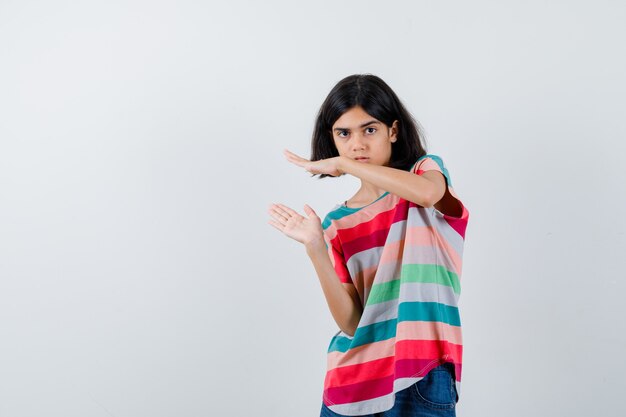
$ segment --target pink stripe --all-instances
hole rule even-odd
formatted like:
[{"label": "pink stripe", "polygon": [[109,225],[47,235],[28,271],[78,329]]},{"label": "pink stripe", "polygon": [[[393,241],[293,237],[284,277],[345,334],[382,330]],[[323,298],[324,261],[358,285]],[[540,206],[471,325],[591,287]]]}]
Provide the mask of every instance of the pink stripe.
[{"label": "pink stripe", "polygon": [[383,396],[391,393],[393,389],[393,376],[388,376],[383,378],[372,380],[335,388],[329,388],[324,390],[324,398],[326,405],[344,404],[366,400]]},{"label": "pink stripe", "polygon": [[[397,207],[389,207],[388,209],[384,209],[373,217],[361,223],[356,224],[351,216],[347,221],[351,221],[346,226],[341,229],[342,235],[342,242],[346,244],[380,230],[387,230],[392,222],[392,218],[397,210]],[[371,213],[367,215],[370,217]]]},{"label": "pink stripe", "polygon": [[396,359],[409,359],[413,358],[426,359],[437,359],[442,358],[456,362],[461,362],[462,354],[462,346],[442,341],[418,340],[403,340],[396,343]]},{"label": "pink stripe", "polygon": [[324,388],[350,385],[379,378],[382,376],[391,374],[394,366],[395,359],[392,355],[391,357],[384,358],[364,363],[336,368],[327,372],[325,378]]},{"label": "pink stripe", "polygon": [[455,363],[455,379],[458,383],[459,382],[461,381],[462,365],[461,363]]},{"label": "pink stripe", "polygon": [[[390,229],[388,228],[377,230],[367,230],[362,236],[348,242],[344,241],[342,245],[346,261],[349,261],[350,257],[360,252],[376,247],[380,247],[384,246]],[[341,238],[345,238],[343,234]]]},{"label": "pink stripe", "polygon": [[402,378],[415,378],[417,377],[422,378],[431,370],[441,364],[441,360],[423,359],[405,359],[401,360],[398,360],[395,365],[395,379]]},{"label": "pink stripe", "polygon": [[444,214],[444,218],[453,229],[456,230],[459,235],[464,238],[466,229],[468,223],[469,213],[466,207],[463,204],[463,212],[461,218],[457,218],[449,216]]},{"label": "pink stripe", "polygon": [[[356,383],[338,387],[329,387],[324,390],[324,398],[326,406],[333,405],[344,404],[373,399],[392,393],[393,389],[393,380],[401,378],[422,378],[430,371],[443,363],[441,360],[414,359],[412,360],[403,360],[396,362],[395,374],[380,378]],[[455,380],[460,381],[462,366],[460,363],[454,363],[455,373]]]},{"label": "pink stripe", "polygon": [[413,171],[415,172],[419,175],[424,172],[430,170],[434,170],[443,173],[438,163],[431,158],[429,157],[425,157],[415,168],[417,168],[417,169]]},{"label": "pink stripe", "polygon": [[342,366],[354,365],[371,361],[394,355],[394,346],[397,340],[437,340],[448,341],[454,344],[462,345],[462,335],[461,328],[443,323],[406,321],[398,323],[396,339],[394,338],[357,347],[346,352],[332,351],[327,356],[327,369],[330,370]]},{"label": "pink stripe", "polygon": [[395,357],[392,356],[374,360],[368,362],[342,366],[329,370],[326,374],[324,386],[326,388],[348,385],[375,379],[375,378],[393,374],[397,363],[403,360],[421,360],[434,362],[441,361],[461,362],[462,346],[441,341],[421,340],[406,340],[395,343]]}]

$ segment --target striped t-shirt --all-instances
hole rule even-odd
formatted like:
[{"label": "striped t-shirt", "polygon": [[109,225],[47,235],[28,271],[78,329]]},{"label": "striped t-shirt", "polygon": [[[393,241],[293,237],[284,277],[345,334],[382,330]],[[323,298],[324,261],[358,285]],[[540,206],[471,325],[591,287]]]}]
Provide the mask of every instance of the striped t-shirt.
[{"label": "striped t-shirt", "polygon": [[464,239],[469,213],[452,188],[450,176],[440,157],[428,153],[417,160],[410,171],[419,175],[432,169],[441,172],[445,177],[448,189],[462,206],[462,216],[452,217],[442,213],[434,207],[426,208],[387,192],[366,207],[350,208],[344,205],[336,205],[326,216],[323,222],[324,236],[331,261],[341,281],[355,285],[363,306],[363,312],[355,334],[351,337],[340,330],[332,339],[328,348],[327,369],[324,385],[323,403],[337,414],[357,416],[385,411],[393,407],[396,392],[405,389],[420,380],[432,369],[445,362],[454,363],[457,394],[460,390],[462,359],[462,340],[458,305]]}]

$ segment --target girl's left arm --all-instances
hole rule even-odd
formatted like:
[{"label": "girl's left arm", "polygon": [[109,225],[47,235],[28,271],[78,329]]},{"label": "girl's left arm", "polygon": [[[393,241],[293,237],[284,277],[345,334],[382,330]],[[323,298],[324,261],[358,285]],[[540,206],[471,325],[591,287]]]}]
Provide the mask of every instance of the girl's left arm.
[{"label": "girl's left arm", "polygon": [[288,160],[314,174],[322,173],[334,176],[345,174],[350,174],[393,194],[424,207],[430,207],[438,204],[448,192],[444,176],[441,172],[433,171],[427,171],[419,175],[399,169],[359,162],[344,156],[340,156],[314,161],[303,158],[285,149],[284,154]]},{"label": "girl's left arm", "polygon": [[442,199],[446,191],[446,186],[445,179],[441,173],[436,171],[427,171],[420,175],[399,169],[377,165],[371,165],[367,163],[362,163],[340,155],[337,160],[337,167],[339,171],[355,176],[366,182],[370,183],[402,198],[420,205],[424,207],[431,207]]}]

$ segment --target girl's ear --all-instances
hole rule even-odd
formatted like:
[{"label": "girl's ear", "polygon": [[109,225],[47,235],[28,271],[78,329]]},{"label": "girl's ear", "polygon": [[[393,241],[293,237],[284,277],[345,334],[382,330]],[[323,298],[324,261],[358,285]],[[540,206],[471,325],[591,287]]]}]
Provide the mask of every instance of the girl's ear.
[{"label": "girl's ear", "polygon": [[398,128],[398,124],[399,124],[397,120],[395,120],[392,125],[390,129],[390,138],[392,143],[395,143],[397,140]]}]

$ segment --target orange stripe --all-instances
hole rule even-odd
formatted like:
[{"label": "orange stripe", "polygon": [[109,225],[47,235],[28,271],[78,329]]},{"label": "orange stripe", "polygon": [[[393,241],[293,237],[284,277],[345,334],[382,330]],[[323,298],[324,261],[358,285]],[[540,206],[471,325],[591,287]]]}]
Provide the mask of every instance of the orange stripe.
[{"label": "orange stripe", "polygon": [[327,369],[331,370],[338,367],[359,364],[394,355],[395,338],[390,339],[386,340],[364,345],[351,349],[344,353],[339,351],[330,352],[327,356]]}]

